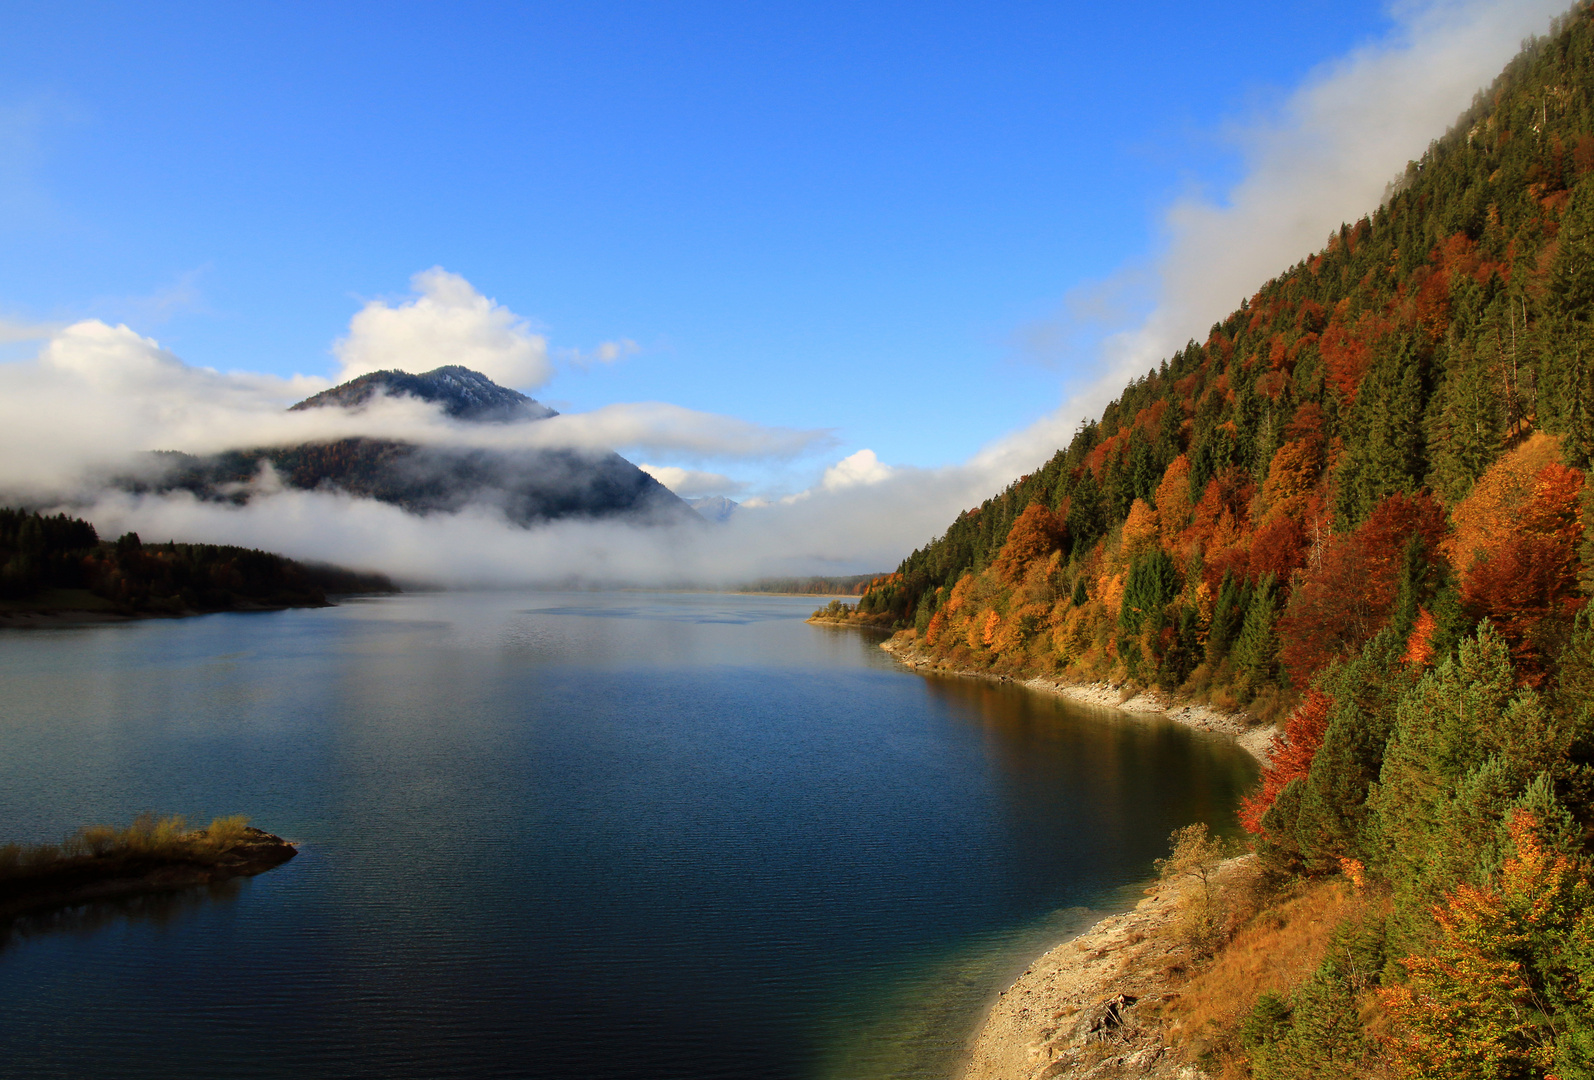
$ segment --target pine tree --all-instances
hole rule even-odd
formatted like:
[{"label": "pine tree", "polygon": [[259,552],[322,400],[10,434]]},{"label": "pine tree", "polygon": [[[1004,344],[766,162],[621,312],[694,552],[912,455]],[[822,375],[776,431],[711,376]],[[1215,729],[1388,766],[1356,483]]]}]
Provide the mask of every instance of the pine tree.
[{"label": "pine tree", "polygon": [[1545,364],[1542,394],[1548,428],[1565,433],[1565,447],[1573,465],[1587,466],[1594,451],[1594,353],[1594,177],[1580,182],[1558,234],[1558,251],[1547,282],[1546,302],[1555,332],[1554,344]]},{"label": "pine tree", "polygon": [[1278,641],[1274,628],[1276,613],[1276,577],[1271,573],[1266,573],[1256,583],[1246,610],[1243,624],[1234,648],[1234,664],[1245,674],[1249,686],[1253,688],[1271,680],[1277,671]]},{"label": "pine tree", "polygon": [[1405,335],[1374,362],[1358,391],[1350,422],[1353,437],[1339,472],[1336,511],[1341,527],[1348,528],[1362,521],[1382,499],[1395,493],[1418,491],[1425,472],[1423,428],[1426,359],[1414,337]]},{"label": "pine tree", "polygon": [[1562,768],[1571,739],[1532,690],[1518,690],[1506,643],[1485,624],[1476,637],[1462,642],[1456,654],[1420,680],[1398,703],[1377,791],[1371,800],[1381,868],[1393,885],[1402,932],[1411,940],[1428,906],[1461,882],[1477,882],[1500,858],[1495,824],[1540,776]]},{"label": "pine tree", "polygon": [[1453,505],[1467,494],[1473,484],[1498,456],[1504,423],[1497,387],[1489,375],[1489,366],[1478,354],[1478,349],[1471,341],[1461,341],[1449,349],[1449,361],[1442,381],[1433,398],[1427,425],[1432,464],[1427,480],[1446,505]]}]

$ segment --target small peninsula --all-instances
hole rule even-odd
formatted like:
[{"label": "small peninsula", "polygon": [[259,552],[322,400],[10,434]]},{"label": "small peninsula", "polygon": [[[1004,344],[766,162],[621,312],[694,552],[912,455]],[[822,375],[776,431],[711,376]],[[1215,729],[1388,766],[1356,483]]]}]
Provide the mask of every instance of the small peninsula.
[{"label": "small peninsula", "polygon": [[259,874],[292,859],[298,853],[294,843],[249,825],[243,816],[217,818],[204,828],[189,831],[182,816],[154,819],[146,814],[123,830],[105,826],[83,827],[59,845],[0,845],[0,923],[25,915],[94,902],[169,891]]}]

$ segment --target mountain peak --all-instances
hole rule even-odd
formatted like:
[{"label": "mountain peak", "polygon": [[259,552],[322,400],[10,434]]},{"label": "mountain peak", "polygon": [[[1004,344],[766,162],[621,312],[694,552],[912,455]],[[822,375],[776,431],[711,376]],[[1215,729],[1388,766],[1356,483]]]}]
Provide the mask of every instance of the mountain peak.
[{"label": "mountain peak", "polygon": [[351,408],[365,404],[380,393],[390,396],[409,396],[441,405],[445,414],[459,419],[477,421],[502,421],[543,419],[556,415],[556,411],[517,391],[499,385],[483,374],[460,365],[446,365],[418,375],[398,370],[383,370],[366,374],[314,395],[292,406],[290,411],[332,406]]}]

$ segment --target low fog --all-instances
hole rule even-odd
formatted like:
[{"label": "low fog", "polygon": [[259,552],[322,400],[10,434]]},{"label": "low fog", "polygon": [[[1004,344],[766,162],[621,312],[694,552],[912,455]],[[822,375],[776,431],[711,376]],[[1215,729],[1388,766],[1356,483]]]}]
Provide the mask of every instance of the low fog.
[{"label": "low fog", "polygon": [[[107,537],[133,529],[145,538],[236,543],[445,586],[508,584],[726,584],[764,576],[884,571],[945,529],[955,516],[1042,463],[1124,386],[1209,327],[1270,278],[1322,247],[1331,231],[1375,209],[1388,183],[1465,109],[1530,35],[1544,32],[1561,3],[1518,4],[1446,3],[1400,6],[1394,34],[1322,68],[1272,113],[1228,133],[1244,157],[1244,177],[1218,199],[1183,198],[1166,212],[1162,253],[1153,266],[1119,270],[1154,282],[1148,315],[1114,330],[1091,356],[1073,358],[1074,379],[1059,388],[1059,408],[1034,424],[996,440],[959,466],[935,469],[891,466],[866,449],[833,462],[809,489],[748,501],[725,524],[645,525],[566,520],[527,529],[511,524],[490,505],[423,517],[337,492],[286,489],[263,475],[245,506],[200,501],[185,493],[136,496],[109,486],[152,449],[202,454],[364,435],[442,447],[618,449],[649,472],[683,496],[737,493],[736,464],[790,460],[834,446],[831,431],[775,428],[659,402],[628,403],[524,424],[464,424],[415,399],[379,399],[361,410],[286,411],[289,405],[348,377],[385,367],[418,372],[458,363],[532,394],[554,373],[547,342],[523,319],[479,294],[465,279],[436,267],[415,275],[411,299],[367,303],[333,349],[341,367],[335,378],[224,373],[191,365],[128,328],[91,320],[60,327],[0,326],[0,339],[39,338],[34,358],[0,364],[0,494],[5,501],[85,516]],[[600,344],[593,356],[606,361],[636,347],[625,342]]]}]

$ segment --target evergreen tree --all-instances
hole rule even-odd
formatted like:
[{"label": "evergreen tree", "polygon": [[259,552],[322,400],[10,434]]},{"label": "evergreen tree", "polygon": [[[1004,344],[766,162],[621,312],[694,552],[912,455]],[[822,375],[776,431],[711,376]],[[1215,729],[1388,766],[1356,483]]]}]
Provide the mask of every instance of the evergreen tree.
[{"label": "evergreen tree", "polygon": [[1378,789],[1372,800],[1380,866],[1394,887],[1400,923],[1408,941],[1414,938],[1431,904],[1462,882],[1478,882],[1500,862],[1497,823],[1542,774],[1551,778],[1562,770],[1570,736],[1531,690],[1518,690],[1507,644],[1487,625],[1403,696],[1395,711],[1395,725],[1382,766]]},{"label": "evergreen tree", "polygon": [[1246,609],[1244,621],[1234,648],[1234,663],[1246,676],[1249,687],[1254,688],[1272,679],[1278,668],[1278,640],[1274,628],[1276,613],[1276,579],[1272,573],[1267,573],[1256,583]]},{"label": "evergreen tree", "polygon": [[1226,571],[1214,606],[1208,640],[1208,657],[1215,663],[1226,658],[1242,630],[1250,599],[1250,589],[1243,578],[1236,578],[1232,571]]},{"label": "evergreen tree", "polygon": [[1548,279],[1546,299],[1555,334],[1544,372],[1542,392],[1549,429],[1565,433],[1565,445],[1573,464],[1587,466],[1594,451],[1594,350],[1594,177],[1579,182],[1571,207],[1561,223],[1556,257]]},{"label": "evergreen tree", "polygon": [[1372,639],[1355,658],[1328,671],[1323,678],[1324,688],[1332,702],[1323,741],[1301,786],[1293,820],[1282,810],[1276,823],[1281,832],[1288,829],[1306,866],[1319,870],[1337,867],[1341,858],[1355,858],[1367,863],[1374,846],[1367,829],[1368,795],[1383,766],[1385,750],[1393,724],[1393,705],[1411,681],[1399,659],[1405,643],[1387,628]]},{"label": "evergreen tree", "polygon": [[1479,356],[1479,346],[1464,340],[1451,347],[1444,377],[1434,396],[1427,424],[1433,463],[1427,480],[1446,505],[1453,505],[1467,494],[1472,485],[1498,456],[1504,419],[1497,386],[1491,376],[1491,365]]},{"label": "evergreen tree", "polygon": [[1423,429],[1425,359],[1414,336],[1404,334],[1396,347],[1389,349],[1373,364],[1361,386],[1352,411],[1350,445],[1339,470],[1339,487],[1336,511],[1342,527],[1348,528],[1362,521],[1383,498],[1396,493],[1418,491],[1425,471]]},{"label": "evergreen tree", "polygon": [[1119,617],[1120,628],[1132,634],[1148,623],[1155,629],[1162,625],[1164,607],[1178,595],[1180,586],[1177,569],[1168,554],[1159,547],[1134,560],[1128,575]]},{"label": "evergreen tree", "polygon": [[1099,487],[1092,473],[1087,467],[1073,487],[1066,523],[1066,531],[1071,553],[1080,554],[1090,549],[1107,531],[1108,518]]}]

